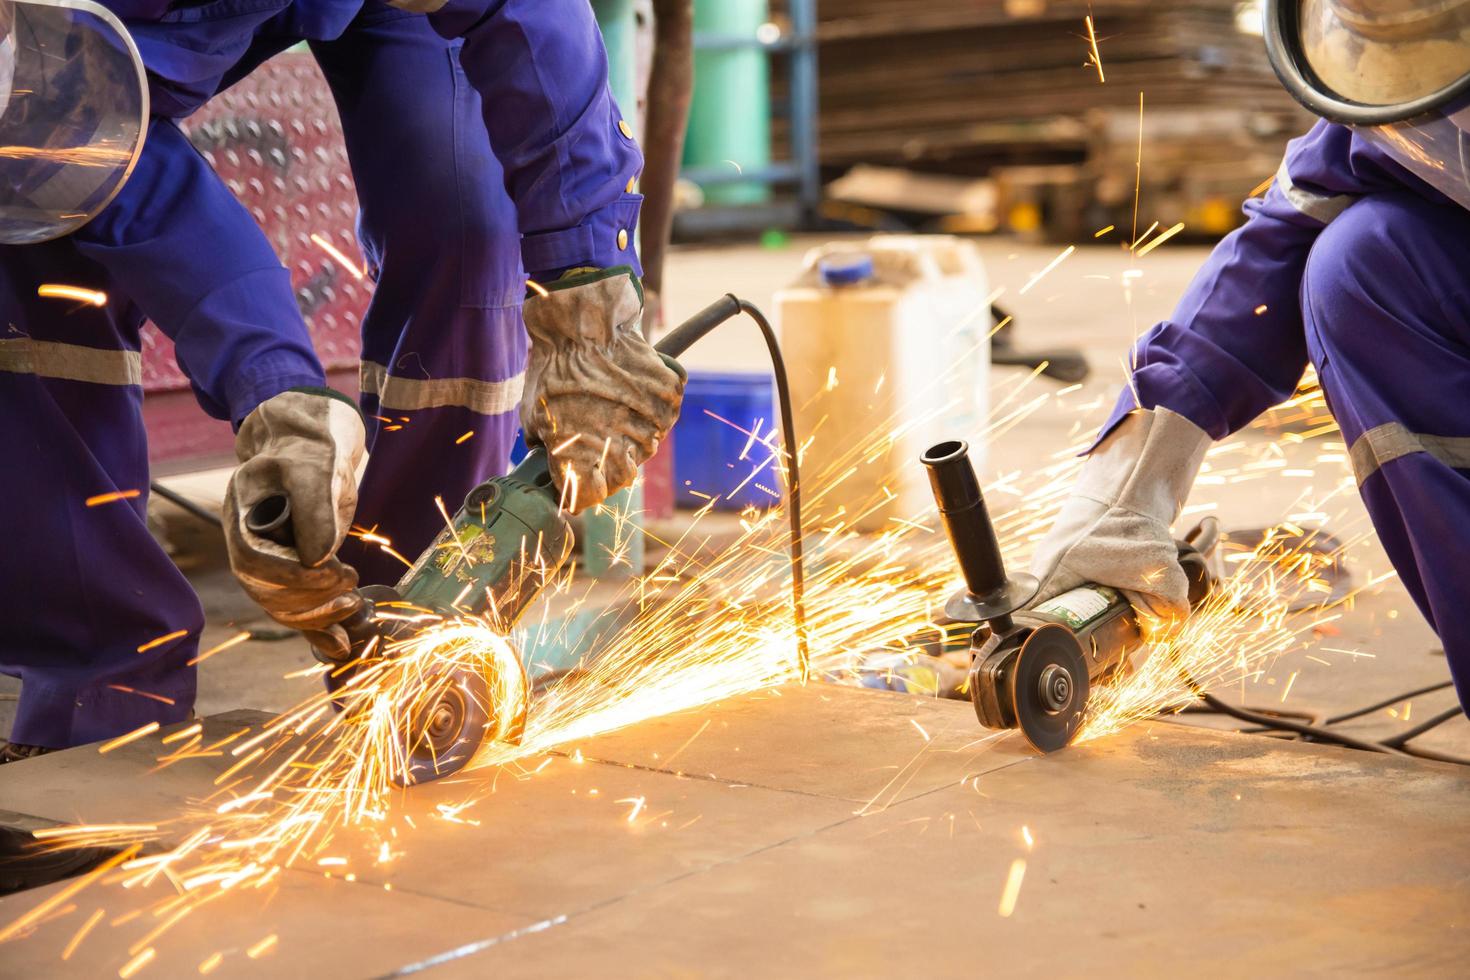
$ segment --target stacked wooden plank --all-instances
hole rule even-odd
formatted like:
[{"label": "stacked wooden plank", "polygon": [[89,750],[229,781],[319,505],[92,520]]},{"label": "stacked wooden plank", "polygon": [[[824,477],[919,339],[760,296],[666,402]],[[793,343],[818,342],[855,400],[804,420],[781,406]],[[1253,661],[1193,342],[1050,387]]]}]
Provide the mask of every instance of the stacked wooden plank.
[{"label": "stacked wooden plank", "polygon": [[[1218,127],[1187,136],[1201,162],[1266,142],[1278,156],[1283,140],[1306,126],[1307,117],[1280,87],[1267,62],[1260,36],[1238,29],[1236,0],[1189,0],[1165,5],[1149,0],[953,0],[830,0],[820,5],[820,144],[823,165],[842,168],[859,162],[895,164],[963,173],[986,173],[994,164],[1082,162],[1113,142],[1125,119],[1136,138],[1139,93],[1143,92],[1146,120],[1213,111]],[[1091,11],[1105,83],[1089,59],[1091,47],[1084,19]],[[1191,127],[1174,119],[1165,128]]]}]

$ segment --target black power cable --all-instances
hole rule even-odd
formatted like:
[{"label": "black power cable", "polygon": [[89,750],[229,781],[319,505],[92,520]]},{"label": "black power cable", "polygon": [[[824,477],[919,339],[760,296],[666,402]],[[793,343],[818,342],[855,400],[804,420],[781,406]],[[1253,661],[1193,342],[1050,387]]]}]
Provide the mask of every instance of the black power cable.
[{"label": "black power cable", "polygon": [[151,481],[150,490],[153,494],[166,500],[195,517],[216,527],[223,528],[221,516],[170,489],[157,481]]},{"label": "black power cable", "polygon": [[782,435],[789,475],[788,484],[793,616],[796,632],[801,678],[804,683],[810,674],[810,659],[804,603],[804,559],[798,450],[787,371],[774,329],[763,313],[749,301],[739,300],[740,309],[756,323],[764,338],[772,364],[782,428]]},{"label": "black power cable", "polygon": [[1323,724],[1330,725],[1364,716],[1417,696],[1424,695],[1448,688],[1453,685],[1453,681],[1445,681],[1415,689],[1377,703],[1326,719]]},{"label": "black power cable", "polygon": [[742,313],[750,317],[761,331],[772,363],[782,427],[783,450],[787,458],[793,614],[797,635],[797,648],[801,677],[804,682],[810,673],[810,653],[806,627],[804,599],[804,558],[799,469],[792,403],[785,364],[774,329],[763,313],[751,303],[728,293],[675,328],[653,345],[660,353],[676,357],[721,324]]},{"label": "black power cable", "polygon": [[1203,707],[1196,708],[1194,713],[1217,713],[1248,722],[1258,727],[1241,731],[1245,733],[1277,732],[1295,735],[1306,741],[1319,742],[1383,754],[1424,759],[1470,766],[1470,758],[1418,747],[1408,744],[1414,739],[1465,713],[1460,706],[1447,709],[1416,726],[1389,738],[1377,741],[1360,738],[1335,730],[1326,726],[1363,716],[1413,697],[1447,688],[1453,682],[1443,682],[1410,691],[1369,706],[1333,717],[1320,724],[1299,723],[1277,715],[1234,706],[1208,693],[1190,680],[1190,686],[1201,700]]}]

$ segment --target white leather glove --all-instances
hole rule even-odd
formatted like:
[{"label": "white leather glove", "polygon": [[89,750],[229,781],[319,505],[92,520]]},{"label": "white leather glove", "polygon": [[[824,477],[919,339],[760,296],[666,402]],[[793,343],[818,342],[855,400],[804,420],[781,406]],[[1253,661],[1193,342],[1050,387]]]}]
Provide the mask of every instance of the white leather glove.
[{"label": "white leather glove", "polygon": [[[349,529],[357,501],[355,471],[364,451],[365,429],[357,408],[346,396],[329,389],[295,389],[273,396],[253,410],[241,425],[236,438],[236,454],[241,463],[231,478],[225,498],[224,527],[232,570],[247,593],[280,624],[304,631],[327,631],[357,606],[350,593],[357,583],[356,571],[334,557]],[[294,547],[278,544],[249,530],[246,519],[253,505],[278,494],[289,498]]]},{"label": "white leather glove", "polygon": [[1036,548],[1031,571],[1042,582],[1035,604],[1089,582],[1120,589],[1134,606],[1162,619],[1182,618],[1189,613],[1188,580],[1178,561],[1171,526],[1182,508],[1211,441],[1209,436],[1187,419],[1164,408],[1132,411],[1092,452],[1070,497],[1064,504],[1054,527]]},{"label": "white leather glove", "polygon": [[530,439],[555,450],[551,471],[571,510],[580,513],[635,482],[639,466],[652,456],[678,417],[686,376],[675,363],[660,356],[644,338],[641,329],[643,299],[640,285],[627,267],[572,274],[546,287],[549,295],[528,297],[523,313],[531,340],[530,357],[521,409],[522,423]]}]

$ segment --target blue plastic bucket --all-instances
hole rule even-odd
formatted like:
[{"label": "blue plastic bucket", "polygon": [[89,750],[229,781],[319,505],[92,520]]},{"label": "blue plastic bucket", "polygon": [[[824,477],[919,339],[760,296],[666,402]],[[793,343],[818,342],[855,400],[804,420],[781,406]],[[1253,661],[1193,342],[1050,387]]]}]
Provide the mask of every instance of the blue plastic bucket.
[{"label": "blue plastic bucket", "polygon": [[676,506],[699,509],[716,497],[715,510],[739,510],[750,505],[765,509],[780,503],[783,488],[771,447],[780,447],[778,416],[775,411],[774,380],[770,375],[690,371],[680,418],[674,429],[674,475]]}]

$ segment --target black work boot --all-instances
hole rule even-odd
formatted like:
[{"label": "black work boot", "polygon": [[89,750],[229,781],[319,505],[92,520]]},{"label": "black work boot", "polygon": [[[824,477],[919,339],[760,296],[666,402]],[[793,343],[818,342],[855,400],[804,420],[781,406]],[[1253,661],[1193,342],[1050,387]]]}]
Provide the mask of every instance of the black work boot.
[{"label": "black work boot", "polygon": [[112,852],[96,848],[86,848],[62,850],[43,850],[29,831],[0,825],[0,895],[36,888],[84,873],[111,856]]},{"label": "black work boot", "polygon": [[53,750],[45,747],[28,745],[4,741],[0,741],[0,764],[19,761],[45,754]]}]

